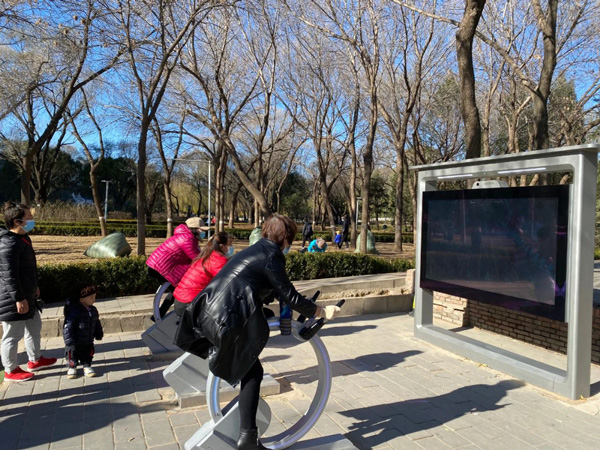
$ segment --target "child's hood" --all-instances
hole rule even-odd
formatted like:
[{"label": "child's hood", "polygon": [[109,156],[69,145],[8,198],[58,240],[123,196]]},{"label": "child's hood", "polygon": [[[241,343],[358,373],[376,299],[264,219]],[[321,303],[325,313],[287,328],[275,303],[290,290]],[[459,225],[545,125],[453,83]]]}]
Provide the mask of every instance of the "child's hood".
[{"label": "child's hood", "polygon": [[74,308],[76,308],[80,306],[81,304],[79,300],[79,298],[68,298],[65,303],[65,312],[66,312]]}]

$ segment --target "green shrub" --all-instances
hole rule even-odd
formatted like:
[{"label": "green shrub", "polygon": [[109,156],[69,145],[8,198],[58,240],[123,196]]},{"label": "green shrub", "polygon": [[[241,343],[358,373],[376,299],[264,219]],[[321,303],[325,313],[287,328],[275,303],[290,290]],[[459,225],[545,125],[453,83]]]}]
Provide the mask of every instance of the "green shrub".
[{"label": "green shrub", "polygon": [[[36,226],[30,234],[37,235],[80,236],[101,236],[99,221],[95,220],[88,220],[75,222],[45,221],[36,222]],[[137,237],[137,225],[135,220],[108,220],[107,225],[108,234],[115,232],[122,232],[128,237]],[[146,237],[157,238],[166,238],[166,233],[167,227],[165,222],[146,225]],[[253,228],[227,228],[224,230],[238,240],[248,240]],[[394,242],[394,232],[374,232],[375,242]],[[324,238],[327,242],[331,242],[331,235],[329,230],[322,231],[314,231],[312,239],[319,237]],[[403,233],[402,241],[405,243],[413,243],[413,233]],[[302,234],[298,232],[295,238],[298,241],[302,241]],[[174,223],[174,228],[180,224],[181,223]]]},{"label": "green shrub", "polygon": [[[54,224],[38,223],[31,233],[33,235],[79,236],[101,236],[101,231],[99,224],[74,224],[70,223],[60,224]],[[107,225],[107,231],[109,234],[115,232],[121,232],[128,237],[137,237],[137,228],[135,224],[114,224],[110,222]],[[166,225],[146,225],[146,237],[166,238]]]},{"label": "green shrub", "polygon": [[[90,263],[47,265],[39,267],[39,284],[42,297],[46,303],[61,302],[70,297],[76,296],[83,287],[92,284],[98,285],[98,298],[147,294],[155,292],[158,286],[157,281],[147,275],[146,260],[145,256],[108,259]],[[367,255],[342,253],[319,254],[294,252],[286,256],[286,269],[291,280],[300,280],[365,275],[378,273],[401,272],[414,267],[414,261],[397,259],[390,261]]]},{"label": "green shrub", "polygon": [[368,255],[352,253],[303,253],[296,252],[286,255],[286,269],[291,280],[301,280],[353,276],[371,274],[405,271],[414,267],[414,261],[410,260],[397,259],[390,261],[380,258]]},{"label": "green shrub", "polygon": [[91,284],[98,285],[98,298],[108,297],[146,294],[154,292],[157,287],[157,281],[148,276],[145,263],[146,256],[139,257],[131,257],[108,259],[90,263],[48,265],[40,266],[38,270],[39,274],[39,284],[42,298],[48,303],[64,301],[66,298],[76,296],[83,287]]}]

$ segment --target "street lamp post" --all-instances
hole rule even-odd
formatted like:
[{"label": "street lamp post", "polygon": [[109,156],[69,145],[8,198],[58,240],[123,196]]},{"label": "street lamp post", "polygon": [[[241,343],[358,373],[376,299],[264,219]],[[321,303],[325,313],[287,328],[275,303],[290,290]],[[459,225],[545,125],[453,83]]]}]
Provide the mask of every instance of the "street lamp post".
[{"label": "street lamp post", "polygon": [[105,200],[104,219],[106,223],[107,221],[108,201],[108,195],[109,185],[112,180],[102,180],[102,182],[106,183],[105,196]]}]

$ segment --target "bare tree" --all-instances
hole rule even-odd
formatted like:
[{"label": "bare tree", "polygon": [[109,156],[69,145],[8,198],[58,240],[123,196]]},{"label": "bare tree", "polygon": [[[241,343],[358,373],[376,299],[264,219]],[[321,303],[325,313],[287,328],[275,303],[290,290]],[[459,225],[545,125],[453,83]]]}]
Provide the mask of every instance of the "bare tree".
[{"label": "bare tree", "polygon": [[[277,10],[270,11],[259,2],[256,10],[246,10],[243,18],[235,8],[224,8],[216,12],[212,19],[219,27],[209,26],[199,27],[182,60],[182,68],[199,88],[197,93],[188,91],[180,94],[189,96],[189,115],[209,131],[216,142],[228,153],[235,168],[235,173],[256,201],[261,216],[265,217],[270,214],[270,205],[264,190],[264,155],[270,152],[276,140],[267,141],[267,133],[270,129],[274,106],[272,103],[277,62],[276,45]],[[258,154],[257,176],[253,180],[248,172],[241,149],[248,141],[244,136],[248,137],[250,128],[253,142],[252,151]],[[266,33],[263,38],[252,33]],[[245,133],[242,127],[243,122],[245,126]],[[221,163],[220,159],[214,163]]]},{"label": "bare tree", "polygon": [[66,112],[69,124],[74,135],[82,148],[90,167],[89,173],[92,195],[94,204],[100,224],[102,237],[107,235],[107,228],[106,224],[107,218],[103,213],[102,208],[102,202],[99,193],[98,181],[96,175],[97,171],[105,156],[105,150],[103,130],[96,113],[90,104],[86,90],[81,89],[82,102],[86,115],[93,127],[93,129],[97,135],[98,142],[97,149],[97,156],[94,156],[93,150],[86,142],[77,124],[76,116],[81,117],[72,113],[68,108]]},{"label": "bare tree", "polygon": [[354,55],[361,69],[361,79],[364,84],[364,105],[368,110],[368,129],[362,153],[363,171],[362,198],[363,196],[361,235],[366,238],[361,239],[360,252],[367,253],[367,241],[366,237],[369,224],[370,182],[373,170],[373,150],[377,132],[378,120],[378,93],[380,73],[380,16],[384,6],[381,2],[374,0],[356,0],[349,8],[347,4],[340,4],[334,0],[312,0],[306,3],[311,7],[306,7],[301,3],[286,2],[291,11],[302,21],[308,25],[320,31],[325,35],[344,44],[348,53]]},{"label": "bare tree", "polygon": [[[29,50],[25,52],[33,63],[26,78],[27,82],[23,97],[28,99],[26,108],[33,108],[37,105],[47,102],[52,104],[52,108],[46,108],[48,115],[42,123],[31,123],[27,125],[36,129],[35,134],[28,134],[28,147],[23,157],[21,184],[21,200],[29,204],[32,165],[34,156],[49,146],[64,119],[65,112],[74,95],[85,86],[115,66],[122,53],[120,46],[109,47],[100,55],[95,55],[93,66],[90,61],[93,50],[100,40],[99,36],[102,30],[101,22],[103,14],[95,0],[76,1],[61,0],[54,2],[44,1],[37,4],[38,10],[33,10],[30,21],[25,23],[23,33],[28,38],[21,41],[21,45]],[[9,112],[18,114],[15,110]],[[22,104],[22,100],[15,103]]]},{"label": "bare tree", "polygon": [[340,58],[339,54],[335,57],[335,52],[340,50],[328,44],[326,37],[316,30],[310,28],[303,31],[296,29],[294,34],[303,38],[297,40],[290,36],[288,42],[287,59],[291,62],[287,66],[286,75],[281,88],[281,100],[311,143],[316,167],[315,179],[318,183],[321,204],[328,217],[332,242],[335,236],[335,216],[330,196],[332,187],[345,167],[348,154],[348,146],[344,145],[343,135],[339,136],[342,125],[342,113],[340,104],[342,93],[338,85],[341,64],[334,60]]},{"label": "bare tree", "polygon": [[394,251],[402,251],[402,233],[406,160],[406,152],[410,121],[415,107],[422,93],[422,88],[425,78],[435,65],[442,64],[447,53],[445,44],[436,33],[435,21],[429,20],[404,8],[400,8],[391,14],[387,37],[382,52],[383,75],[382,80],[382,94],[379,98],[380,110],[396,154],[395,211],[395,228]]},{"label": "bare tree", "polygon": [[125,41],[129,70],[128,75],[135,89],[136,96],[130,100],[135,104],[134,117],[139,127],[137,150],[137,254],[141,255],[145,254],[146,177],[148,138],[153,121],[160,107],[171,76],[186,42],[192,34],[195,28],[213,8],[213,3],[209,0],[196,2],[152,0],[144,4],[131,0],[102,0],[113,19],[112,29],[115,33],[115,39]]}]

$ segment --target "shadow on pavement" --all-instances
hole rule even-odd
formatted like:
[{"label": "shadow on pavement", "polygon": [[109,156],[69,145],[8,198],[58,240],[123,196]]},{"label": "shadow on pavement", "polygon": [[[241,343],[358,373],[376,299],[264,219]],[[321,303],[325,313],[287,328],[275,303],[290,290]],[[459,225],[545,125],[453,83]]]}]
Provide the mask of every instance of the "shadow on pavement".
[{"label": "shadow on pavement", "polygon": [[506,396],[508,391],[514,389],[522,387],[526,383],[516,380],[506,380],[493,385],[487,385],[479,384],[460,388],[448,393],[433,397],[402,401],[394,403],[377,405],[348,410],[340,413],[356,421],[348,427],[349,433],[345,436],[360,447],[374,448],[389,441],[391,435],[399,436],[408,435],[437,427],[469,414],[477,412],[499,410],[507,404],[498,404],[502,398]]},{"label": "shadow on pavement", "polygon": [[[127,402],[127,396],[157,388],[147,373],[119,380],[98,380],[97,384],[86,385],[49,392],[5,398],[3,402],[23,405],[0,411],[0,435],[2,439],[0,449],[24,449],[46,445],[50,442],[59,446],[61,441],[105,428],[119,427],[118,421],[128,422],[122,428],[133,427],[140,421],[126,418],[154,411],[164,411],[169,405],[162,402],[139,405],[134,402]],[[110,435],[105,443],[112,443],[114,438]],[[48,377],[58,375],[49,373]],[[136,436],[136,443],[140,443]],[[123,434],[128,433],[123,429]]]},{"label": "shadow on pavement", "polygon": [[[422,352],[413,350],[397,353],[380,353],[362,356],[354,359],[346,360],[332,361],[332,377],[344,376],[362,372],[369,372],[380,371],[392,368],[400,364],[410,357],[420,354]],[[307,384],[314,382],[317,378],[316,374],[317,366],[312,366],[305,369],[294,371],[284,372],[280,372],[276,374],[277,379],[286,378],[290,383]],[[282,385],[282,393],[287,392]]]}]

